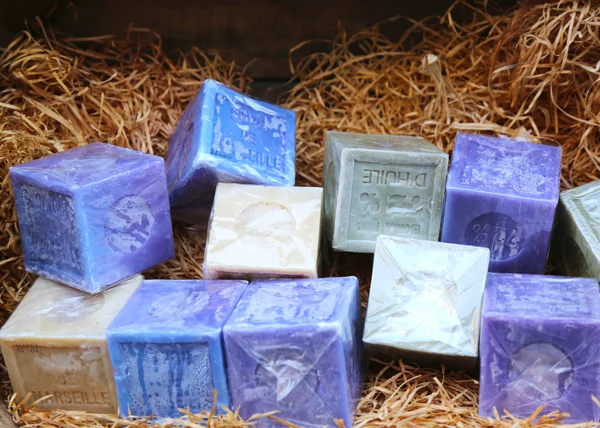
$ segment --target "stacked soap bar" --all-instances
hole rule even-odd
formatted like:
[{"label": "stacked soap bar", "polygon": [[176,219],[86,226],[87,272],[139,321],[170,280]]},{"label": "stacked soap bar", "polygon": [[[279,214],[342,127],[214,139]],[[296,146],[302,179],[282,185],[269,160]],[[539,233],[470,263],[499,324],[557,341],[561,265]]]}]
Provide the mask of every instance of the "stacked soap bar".
[{"label": "stacked soap bar", "polygon": [[235,278],[314,277],[318,277],[319,248],[322,194],[322,188],[260,186],[220,183],[217,188],[210,222],[204,262],[204,275],[206,279]]},{"label": "stacked soap bar", "polygon": [[472,368],[478,355],[479,332],[481,307],[489,260],[489,250],[485,248],[402,238],[380,235],[377,239],[371,285],[367,310],[363,340],[371,352],[396,357],[400,356],[417,362],[428,361],[437,364],[441,362],[465,368]]},{"label": "stacked soap bar", "polygon": [[95,143],[56,154],[11,168],[10,175],[14,192],[26,270],[88,292],[95,293],[172,257],[174,250],[164,165],[163,160],[158,157],[102,143]]},{"label": "stacked soap bar", "polygon": [[325,233],[334,250],[341,251],[374,253],[376,237],[380,234],[426,239],[438,241],[440,230],[441,214],[448,163],[448,155],[422,138],[405,136],[373,135],[337,132],[327,131],[324,170],[324,197],[323,212]]},{"label": "stacked soap bar", "polygon": [[0,331],[0,343],[13,388],[22,400],[28,393],[32,393],[30,403],[51,394],[49,398],[35,405],[43,409],[60,409],[101,413],[117,413],[117,404],[112,371],[106,343],[105,330],[127,300],[143,280],[139,275],[103,293],[91,295],[43,278],[38,278],[20,304]]},{"label": "stacked soap bar", "polygon": [[222,328],[245,288],[246,281],[156,281],[144,281],[111,324],[106,333],[114,374],[121,416],[134,415],[164,417],[180,417],[179,409],[188,409],[192,412],[210,411],[213,407],[213,390],[217,391],[217,407],[230,406],[222,345]]},{"label": "stacked soap bar", "polygon": [[[241,416],[247,418],[256,413],[278,410],[277,417],[303,427],[336,427],[335,419],[342,419],[346,426],[352,426],[352,418],[361,390],[362,348],[360,338],[360,303],[357,278],[353,277],[318,279],[255,281],[250,284],[224,327],[224,339],[233,408],[239,408]],[[259,427],[280,425],[268,419],[255,421]]]},{"label": "stacked soap bar", "polygon": [[171,138],[166,162],[169,191],[173,217],[180,220],[196,224],[204,222],[208,219],[216,185],[220,182],[228,182],[283,186],[293,186],[295,181],[295,139],[296,117],[293,111],[251,98],[212,80],[206,79],[198,94],[187,108]]},{"label": "stacked soap bar", "polygon": [[442,234],[442,241],[490,248],[491,255],[490,272],[544,273],[555,211],[558,202],[561,155],[561,148],[504,139],[487,137],[476,135],[458,134],[454,147],[446,192],[447,193]]},{"label": "stacked soap bar", "polygon": [[553,240],[552,250],[553,258],[560,266],[564,272],[571,276],[600,277],[600,181],[596,181],[561,193],[559,206],[557,212],[557,225]]},{"label": "stacked soap bar", "polygon": [[571,414],[566,421],[571,423],[600,420],[600,412],[592,397],[597,396],[600,389],[600,298],[597,281],[593,279],[511,274],[489,274],[484,300],[481,345],[480,414],[486,416],[494,416],[494,407],[501,416],[505,410],[517,417],[529,417],[539,406],[546,405],[542,414],[557,410]]}]

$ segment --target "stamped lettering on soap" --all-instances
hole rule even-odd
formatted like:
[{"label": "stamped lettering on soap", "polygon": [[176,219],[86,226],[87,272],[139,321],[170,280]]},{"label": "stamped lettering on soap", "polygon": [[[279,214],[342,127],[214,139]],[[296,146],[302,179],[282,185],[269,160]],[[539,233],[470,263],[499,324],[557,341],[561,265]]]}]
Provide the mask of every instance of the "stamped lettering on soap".
[{"label": "stamped lettering on soap", "polygon": [[465,234],[465,239],[467,244],[477,246],[490,248],[490,259],[496,261],[506,260],[516,256],[521,250],[524,243],[524,235],[523,230],[515,220],[510,217],[500,213],[486,213],[472,220],[467,227]]},{"label": "stamped lettering on soap", "polygon": [[139,196],[126,196],[116,201],[111,207],[106,214],[104,228],[106,240],[110,248],[119,253],[126,254],[132,253],[144,245],[144,244],[150,236],[154,225],[154,218],[150,207],[147,201],[143,198]]},{"label": "stamped lettering on soap", "polygon": [[393,165],[359,161],[357,159],[354,164],[352,189],[347,239],[354,240],[374,240],[380,234],[388,234],[396,236],[423,238],[428,236],[430,221],[430,203],[433,196],[433,182],[435,166]]},{"label": "stamped lettering on soap", "polygon": [[526,345],[513,354],[509,364],[508,374],[510,383],[510,389],[520,395],[526,400],[533,400],[543,402],[559,398],[566,393],[574,381],[575,373],[572,361],[566,353],[551,343],[538,342]]},{"label": "stamped lettering on soap", "polygon": [[40,270],[49,265],[59,266],[72,281],[82,280],[83,271],[79,240],[78,226],[75,214],[75,204],[72,198],[66,195],[32,186],[24,183],[21,188],[21,195],[24,206],[23,215],[23,223],[27,226],[21,231],[29,236],[24,239],[32,247],[28,254],[30,263]]},{"label": "stamped lettering on soap", "polygon": [[215,102],[216,117],[213,132],[213,138],[210,153],[215,156],[238,162],[242,162],[283,177],[286,172],[285,155],[286,155],[287,127],[286,121],[272,112],[264,111],[257,107],[253,107],[240,99],[233,100],[225,95],[217,94]]}]

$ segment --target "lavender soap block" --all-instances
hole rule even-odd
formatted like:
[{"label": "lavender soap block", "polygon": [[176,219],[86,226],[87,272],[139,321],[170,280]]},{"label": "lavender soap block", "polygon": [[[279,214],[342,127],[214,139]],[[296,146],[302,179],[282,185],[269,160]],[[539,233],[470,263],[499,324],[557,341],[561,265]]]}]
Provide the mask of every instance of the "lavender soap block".
[{"label": "lavender soap block", "polygon": [[489,274],[486,287],[483,309],[481,344],[480,415],[493,417],[495,407],[500,415],[504,415],[504,410],[519,418],[529,417],[539,406],[545,405],[542,415],[556,410],[571,414],[565,422],[572,423],[600,420],[600,409],[591,398],[600,392],[600,298],[597,281],[593,279],[511,274]]},{"label": "lavender soap block", "polygon": [[90,293],[96,293],[122,280],[173,257],[174,248],[164,165],[160,157],[102,143],[94,143],[10,168],[10,175],[14,192],[26,270]]},{"label": "lavender soap block", "polygon": [[[334,419],[342,419],[347,427],[352,426],[352,418],[361,392],[362,356],[360,306],[357,278],[353,277],[316,279],[255,281],[250,284],[224,328],[224,339],[233,409],[239,407],[241,415],[246,418],[256,413],[278,410],[277,417],[303,427],[336,427]],[[258,427],[281,426],[268,419],[255,420]]]},{"label": "lavender soap block", "polygon": [[490,272],[544,273],[556,207],[558,202],[561,161],[561,148],[501,138],[494,138],[476,135],[457,134],[448,180],[442,236],[442,241],[490,248],[491,255]]},{"label": "lavender soap block", "polygon": [[218,182],[242,183],[281,186],[293,186],[295,182],[295,140],[296,116],[294,112],[247,96],[215,81],[206,79],[198,94],[186,109],[171,138],[166,160],[169,195],[174,219],[195,224],[205,223],[209,216],[215,189]]},{"label": "lavender soap block", "polygon": [[108,348],[113,369],[120,412],[123,417],[130,414],[138,416],[177,417],[181,416],[179,409],[189,409],[193,414],[213,409],[213,389],[217,391],[217,406],[229,406],[230,402],[225,372],[222,342],[222,328],[245,288],[247,281],[204,281],[200,280],[174,281],[144,281],[107,329]]},{"label": "lavender soap block", "polygon": [[557,214],[557,226],[553,237],[552,248],[552,257],[568,276],[600,277],[600,181],[595,181],[587,184],[561,193]]},{"label": "lavender soap block", "polygon": [[422,138],[406,136],[376,135],[336,132],[328,131],[326,137],[326,144],[324,168],[324,192],[323,215],[326,235],[334,250],[339,251],[374,253],[376,237],[380,234],[418,238],[437,241],[439,237],[445,184],[448,165],[448,155]]}]

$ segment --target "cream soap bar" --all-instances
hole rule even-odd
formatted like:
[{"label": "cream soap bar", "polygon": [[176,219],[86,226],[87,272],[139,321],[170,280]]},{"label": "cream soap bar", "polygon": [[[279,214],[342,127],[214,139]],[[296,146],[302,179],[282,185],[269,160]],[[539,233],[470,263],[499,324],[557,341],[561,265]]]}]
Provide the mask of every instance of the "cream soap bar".
[{"label": "cream soap bar", "polygon": [[37,407],[44,409],[58,409],[82,411],[97,413],[116,413],[118,409],[111,365],[107,348],[105,330],[144,278],[138,275],[102,293],[92,295],[43,278],[37,279],[18,307],[0,331],[0,344],[13,388],[21,399],[28,393],[33,393],[29,403],[48,395],[52,397],[39,403]]},{"label": "cream soap bar", "polygon": [[324,232],[335,251],[374,253],[376,237],[380,234],[438,241],[448,164],[448,155],[421,137],[359,134],[327,131],[324,170]]},{"label": "cream soap bar", "polygon": [[478,247],[385,236],[381,235],[377,241],[363,340],[371,352],[389,354],[420,362],[427,360],[435,363],[442,362],[470,369],[476,361],[478,350],[481,308],[489,261],[490,249]]},{"label": "cream soap bar", "polygon": [[322,189],[307,187],[281,187],[218,183],[209,227],[208,238],[205,252],[204,275],[206,279],[249,279],[291,277],[306,277],[313,278],[318,276],[318,259],[321,215]]}]

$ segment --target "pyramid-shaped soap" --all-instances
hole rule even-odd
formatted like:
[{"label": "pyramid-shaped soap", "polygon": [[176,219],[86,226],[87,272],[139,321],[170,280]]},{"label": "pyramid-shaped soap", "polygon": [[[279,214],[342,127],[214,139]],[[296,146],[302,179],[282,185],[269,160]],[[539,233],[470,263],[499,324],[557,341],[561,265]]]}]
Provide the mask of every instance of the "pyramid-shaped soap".
[{"label": "pyramid-shaped soap", "polygon": [[420,360],[424,358],[436,361],[449,362],[469,368],[478,356],[479,330],[482,299],[488,270],[489,250],[485,248],[379,235],[377,242],[363,340],[373,352]]}]

